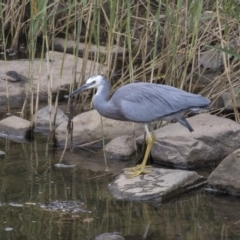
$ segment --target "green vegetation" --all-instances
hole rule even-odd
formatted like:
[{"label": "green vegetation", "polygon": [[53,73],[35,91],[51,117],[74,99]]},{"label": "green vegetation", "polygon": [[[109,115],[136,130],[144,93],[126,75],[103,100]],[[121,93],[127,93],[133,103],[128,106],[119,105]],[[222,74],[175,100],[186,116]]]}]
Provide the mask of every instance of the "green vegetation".
[{"label": "green vegetation", "polygon": [[[88,1],[72,0],[68,1],[52,0],[46,1],[36,0],[10,1],[0,0],[0,37],[4,46],[15,48],[20,45],[20,39],[26,38],[29,54],[29,60],[33,61],[37,47],[37,43],[39,43],[42,60],[46,51],[54,48],[53,39],[58,36],[84,43],[85,47],[83,55],[83,60],[91,59],[103,64],[107,67],[108,71],[104,72],[99,69],[99,73],[106,75],[112,82],[113,90],[120,85],[136,80],[158,82],[181,88],[191,92],[200,92],[211,99],[216,113],[222,112],[215,103],[223,92],[229,91],[232,96],[232,102],[236,105],[234,88],[240,85],[239,77],[239,59],[236,55],[240,46],[239,32],[240,26],[239,22],[240,10],[238,2],[233,0],[227,1],[222,0],[194,1],[171,0],[153,1],[100,0]],[[217,73],[215,78],[209,79],[208,83],[202,83],[200,78],[209,71]],[[212,64],[222,63],[213,69],[202,62],[208,62],[212,57]],[[112,54],[113,45],[117,48],[123,48],[122,54]],[[89,51],[91,45],[97,45],[94,57]],[[239,114],[236,106],[234,110],[235,119],[239,122]],[[103,45],[107,51],[103,54],[98,49]],[[72,51],[74,55],[78,56],[78,47]],[[77,69],[83,73],[87,65],[83,64],[82,69]],[[233,52],[231,56],[219,48]],[[83,79],[76,79],[80,83],[85,80],[82,73]],[[51,80],[48,92],[51,96]]]}]

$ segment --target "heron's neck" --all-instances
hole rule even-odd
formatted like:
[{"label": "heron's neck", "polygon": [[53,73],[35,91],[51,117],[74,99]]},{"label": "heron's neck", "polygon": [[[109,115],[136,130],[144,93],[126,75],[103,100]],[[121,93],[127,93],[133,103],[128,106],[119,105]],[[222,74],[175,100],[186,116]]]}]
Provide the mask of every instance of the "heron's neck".
[{"label": "heron's neck", "polygon": [[97,88],[97,91],[94,98],[94,101],[107,101],[109,100],[110,84],[108,81],[104,81],[104,84],[103,84]]},{"label": "heron's neck", "polygon": [[110,116],[109,109],[109,95],[110,85],[108,81],[106,81],[103,86],[98,87],[97,92],[94,97],[94,106],[97,111],[103,116],[108,117]]}]

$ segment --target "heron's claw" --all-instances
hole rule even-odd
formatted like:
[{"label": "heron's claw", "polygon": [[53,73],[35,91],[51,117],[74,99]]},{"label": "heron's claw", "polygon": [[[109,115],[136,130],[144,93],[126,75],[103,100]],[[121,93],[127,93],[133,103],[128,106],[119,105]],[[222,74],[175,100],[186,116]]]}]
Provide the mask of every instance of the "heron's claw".
[{"label": "heron's claw", "polygon": [[151,170],[145,170],[145,168],[152,168],[152,166],[146,166],[138,165],[136,166],[131,168],[127,168],[123,170],[125,171],[124,173],[127,178],[133,178],[142,174],[146,174],[151,172]]},{"label": "heron's claw", "polygon": [[138,165],[137,165],[134,167],[126,168],[122,170],[126,171],[125,170],[129,172],[131,171],[132,172],[146,168],[152,168],[152,166],[150,165],[145,166],[145,167],[140,164]]}]

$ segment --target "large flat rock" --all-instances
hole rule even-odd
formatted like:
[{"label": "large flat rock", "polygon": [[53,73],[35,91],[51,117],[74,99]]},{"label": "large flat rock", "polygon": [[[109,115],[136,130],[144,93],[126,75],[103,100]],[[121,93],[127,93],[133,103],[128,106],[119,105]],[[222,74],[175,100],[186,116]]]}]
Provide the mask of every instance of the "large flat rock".
[{"label": "large flat rock", "polygon": [[168,169],[152,168],[150,173],[138,176],[134,178],[130,179],[125,176],[125,174],[121,174],[116,180],[109,185],[109,189],[113,195],[116,199],[121,199],[133,201],[153,201],[162,202],[174,197],[178,196],[182,193],[188,191],[192,188],[197,187],[205,182],[205,179],[201,176],[200,176],[195,172],[191,171],[179,170]]},{"label": "large flat rock", "polygon": [[208,185],[206,189],[206,190],[219,192],[234,195],[240,195],[240,149],[238,149],[232,153],[223,160],[211,174],[208,179]]},{"label": "large flat rock", "polygon": [[[36,96],[39,84],[39,97],[40,101],[46,101],[47,103],[49,87],[50,87],[54,96],[59,88],[62,91],[68,92],[70,85],[76,77],[79,82],[82,78],[83,75],[86,79],[94,74],[99,73],[100,68],[103,74],[106,70],[106,67],[96,62],[88,60],[84,60],[81,58],[76,58],[74,55],[51,51],[48,51],[45,59],[36,59],[32,62],[25,60],[18,60],[6,61],[0,60],[0,99],[1,106],[9,101],[11,107],[16,107],[21,106],[25,98],[30,96],[29,89],[30,84],[32,84],[32,93]],[[31,79],[32,83],[29,80],[12,82],[13,81],[6,81],[6,73],[9,71],[15,71],[28,79]],[[8,90],[9,97],[7,100],[7,91]]]},{"label": "large flat rock", "polygon": [[[101,117],[96,110],[93,110],[80,114],[73,118],[73,142],[75,146],[82,143],[88,143],[96,141],[102,141],[102,136]],[[104,137],[108,139],[112,139],[119,136],[126,135],[132,135],[134,130],[136,135],[137,136],[141,135],[144,131],[143,124],[134,124],[131,122],[126,122],[114,120],[108,118],[102,117]],[[60,145],[65,142],[66,135],[67,129],[67,121],[61,124],[56,130],[56,136],[57,140]]]},{"label": "large flat rock", "polygon": [[[200,114],[187,119],[193,128],[195,132],[190,132],[184,127],[178,123],[170,124],[155,131],[157,138],[151,153],[154,162],[182,168],[195,168],[218,163],[221,161],[228,155],[239,148],[240,130],[240,125],[234,121],[225,118],[214,116],[210,114]],[[142,138],[137,141],[142,143]]]}]

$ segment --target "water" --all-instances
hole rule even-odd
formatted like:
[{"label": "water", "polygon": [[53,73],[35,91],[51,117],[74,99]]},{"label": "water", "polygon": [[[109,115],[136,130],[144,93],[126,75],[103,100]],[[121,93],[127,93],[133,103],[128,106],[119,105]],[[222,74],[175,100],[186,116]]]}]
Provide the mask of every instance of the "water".
[{"label": "water", "polygon": [[110,232],[121,232],[127,240],[141,240],[145,234],[147,240],[167,240],[222,239],[227,240],[240,239],[240,198],[217,196],[208,194],[202,189],[180,196],[166,204],[131,202],[115,200],[108,191],[108,185],[127,163],[115,161],[110,161],[110,172],[104,172],[105,166],[101,151],[95,152],[80,150],[73,153],[69,152],[65,154],[64,161],[76,166],[71,168],[59,168],[54,165],[58,162],[62,153],[61,149],[48,142],[48,136],[38,135],[32,143],[18,143],[5,139],[0,139],[0,149],[6,153],[5,158],[0,158],[0,240],[11,239],[23,240],[27,239],[76,240],[91,240],[101,233]]}]

